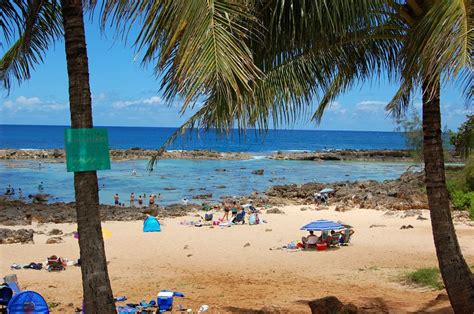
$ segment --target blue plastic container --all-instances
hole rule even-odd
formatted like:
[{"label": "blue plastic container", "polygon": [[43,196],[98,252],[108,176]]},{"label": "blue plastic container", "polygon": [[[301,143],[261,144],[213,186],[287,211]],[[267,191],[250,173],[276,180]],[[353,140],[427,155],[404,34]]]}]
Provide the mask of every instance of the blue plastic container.
[{"label": "blue plastic container", "polygon": [[172,291],[163,290],[158,293],[157,299],[158,307],[160,311],[171,311],[173,306],[173,300],[174,292]]}]

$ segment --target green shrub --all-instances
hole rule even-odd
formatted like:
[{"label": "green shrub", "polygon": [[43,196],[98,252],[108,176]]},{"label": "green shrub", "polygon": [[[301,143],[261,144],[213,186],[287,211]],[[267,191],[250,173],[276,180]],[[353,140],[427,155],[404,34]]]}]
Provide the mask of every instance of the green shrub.
[{"label": "green shrub", "polygon": [[422,268],[412,272],[409,272],[406,276],[406,280],[410,283],[415,284],[421,286],[430,287],[434,289],[440,290],[444,288],[441,278],[439,270],[436,268]]},{"label": "green shrub", "polygon": [[469,208],[469,216],[471,220],[474,220],[474,201],[472,198],[471,200],[471,206]]}]

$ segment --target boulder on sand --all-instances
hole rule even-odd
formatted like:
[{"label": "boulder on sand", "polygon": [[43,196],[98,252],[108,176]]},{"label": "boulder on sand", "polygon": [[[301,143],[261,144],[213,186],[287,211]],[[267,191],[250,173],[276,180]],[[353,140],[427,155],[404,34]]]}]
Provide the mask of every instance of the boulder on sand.
[{"label": "boulder on sand", "polygon": [[26,243],[28,243],[33,242],[33,238],[34,232],[32,229],[23,229],[15,230],[4,228],[0,228],[0,244]]},{"label": "boulder on sand", "polygon": [[329,296],[311,301],[308,303],[312,314],[329,314],[336,313],[355,314],[359,311],[356,306],[350,303],[345,306],[337,297],[333,296]]}]

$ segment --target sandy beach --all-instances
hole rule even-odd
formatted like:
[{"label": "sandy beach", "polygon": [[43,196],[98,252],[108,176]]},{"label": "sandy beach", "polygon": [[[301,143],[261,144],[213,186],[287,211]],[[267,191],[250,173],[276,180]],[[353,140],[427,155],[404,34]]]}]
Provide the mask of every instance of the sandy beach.
[{"label": "sandy beach", "polygon": [[[202,304],[209,304],[211,313],[239,312],[256,313],[263,308],[282,312],[309,313],[308,301],[333,294],[344,302],[350,302],[367,311],[396,313],[417,312],[450,313],[449,305],[444,291],[415,287],[402,282],[401,278],[408,271],[423,267],[435,267],[437,264],[429,220],[419,220],[417,215],[403,218],[407,213],[403,211],[388,212],[360,209],[338,212],[332,208],[325,210],[313,210],[314,206],[284,206],[284,214],[261,214],[266,223],[254,226],[244,225],[228,227],[194,227],[179,224],[184,220],[198,220],[193,216],[162,220],[162,233],[142,233],[142,221],[124,222],[104,222],[103,226],[112,232],[112,237],[105,241],[110,277],[115,296],[124,295],[132,302],[154,299],[161,288],[183,292],[186,297],[174,301],[188,308],[197,309]],[[79,257],[78,241],[71,236],[65,237],[65,243],[45,245],[48,235],[35,235],[34,244],[13,244],[0,246],[0,271],[2,276],[13,273],[17,275],[22,288],[35,290],[41,293],[53,307],[53,313],[72,312],[80,303],[82,291],[80,268],[72,266],[60,273],[50,273],[44,270],[9,270],[12,263],[42,262],[52,253],[72,260]],[[280,248],[290,242],[299,240],[306,233],[298,229],[309,221],[323,218],[342,221],[353,226],[355,231],[351,246],[325,251],[291,251]],[[458,221],[456,228],[462,250],[469,265],[474,265],[474,227]],[[35,224],[32,229],[45,231],[57,228],[67,233],[75,230],[75,224]],[[403,225],[412,225],[414,229],[399,229]],[[429,218],[429,211],[422,211],[422,217]]]}]

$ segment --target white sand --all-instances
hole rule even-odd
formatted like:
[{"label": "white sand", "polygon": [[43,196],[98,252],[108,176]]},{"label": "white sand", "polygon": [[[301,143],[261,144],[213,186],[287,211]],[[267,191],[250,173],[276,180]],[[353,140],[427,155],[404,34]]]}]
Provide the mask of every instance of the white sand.
[{"label": "white sand", "polygon": [[[142,233],[142,222],[107,222],[102,224],[114,234],[106,243],[110,277],[115,295],[125,295],[133,302],[153,298],[160,289],[170,289],[183,292],[187,298],[175,300],[183,305],[196,309],[202,304],[208,304],[214,312],[227,312],[238,309],[245,311],[271,305],[279,306],[286,312],[310,312],[304,301],[334,294],[345,302],[352,302],[359,306],[399,312],[443,309],[449,312],[446,301],[432,302],[441,291],[433,291],[400,283],[400,277],[408,271],[421,267],[432,267],[437,265],[429,220],[418,220],[414,217],[400,218],[401,212],[395,216],[387,216],[381,211],[357,209],[341,213],[333,210],[301,211],[301,206],[282,207],[286,215],[264,214],[260,216],[269,223],[252,226],[233,226],[229,228],[192,227],[180,225],[179,221],[197,219],[192,217],[163,220],[162,233]],[[77,241],[72,236],[65,239],[65,243],[46,245],[47,236],[35,235],[35,244],[16,244],[0,246],[0,275],[16,273],[23,288],[33,289],[43,294],[49,302],[61,303],[55,309],[59,312],[72,312],[72,308],[67,307],[69,302],[78,307],[81,297],[81,277],[79,267],[70,267],[61,273],[49,273],[45,271],[25,270],[10,271],[10,264],[17,263],[41,262],[48,256],[54,254],[73,259],[79,256]],[[342,221],[353,226],[356,232],[353,237],[351,246],[323,252],[289,252],[285,250],[270,250],[301,238],[306,233],[298,229],[309,221],[323,218]],[[470,265],[474,264],[474,227],[463,224],[456,224],[457,233],[464,256]],[[32,227],[39,230],[49,230],[57,228],[69,233],[76,229],[74,224],[49,224]],[[400,230],[401,225],[413,225],[414,229]],[[429,212],[423,211],[423,216],[429,219]],[[373,224],[386,226],[369,228]]]}]

